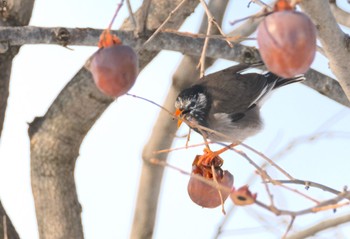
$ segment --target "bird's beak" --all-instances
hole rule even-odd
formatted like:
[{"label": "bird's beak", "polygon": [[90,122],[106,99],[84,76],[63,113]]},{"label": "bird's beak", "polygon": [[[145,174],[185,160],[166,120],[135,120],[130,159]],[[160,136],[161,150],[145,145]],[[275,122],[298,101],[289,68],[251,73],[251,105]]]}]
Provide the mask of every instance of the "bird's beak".
[{"label": "bird's beak", "polygon": [[183,111],[179,109],[176,109],[175,114],[175,115],[178,120],[177,125],[178,129],[181,125],[183,121],[182,120],[180,117]]}]

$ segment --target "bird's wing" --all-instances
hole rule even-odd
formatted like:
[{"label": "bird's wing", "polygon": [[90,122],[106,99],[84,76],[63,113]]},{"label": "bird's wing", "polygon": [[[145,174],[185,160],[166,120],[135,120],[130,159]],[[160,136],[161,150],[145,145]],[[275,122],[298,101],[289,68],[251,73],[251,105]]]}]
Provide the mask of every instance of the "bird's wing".
[{"label": "bird's wing", "polygon": [[223,71],[221,72],[206,76],[201,84],[205,86],[207,91],[211,98],[212,104],[211,112],[215,114],[224,112],[232,115],[243,113],[256,105],[268,92],[272,90],[275,82],[268,80],[262,75],[254,73],[243,74],[227,71]]}]

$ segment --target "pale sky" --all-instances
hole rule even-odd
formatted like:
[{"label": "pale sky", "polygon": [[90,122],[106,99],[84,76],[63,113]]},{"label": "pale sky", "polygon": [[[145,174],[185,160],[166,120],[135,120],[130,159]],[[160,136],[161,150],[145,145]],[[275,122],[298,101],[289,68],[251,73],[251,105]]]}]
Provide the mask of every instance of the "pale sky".
[{"label": "pale sky", "polygon": [[[75,173],[79,200],[83,208],[82,218],[86,238],[128,238],[131,229],[141,164],[142,148],[147,141],[160,109],[153,105],[124,95],[111,105],[93,127],[83,142]],[[33,199],[30,184],[30,167],[28,125],[36,116],[42,116],[62,89],[97,48],[93,47],[72,47],[72,51],[59,46],[47,45],[23,46],[14,61],[7,112],[0,148],[0,198],[22,239],[38,238]],[[350,176],[348,167],[350,132],[350,110],[328,99],[300,84],[295,84],[276,91],[261,110],[266,125],[262,132],[245,142],[251,146],[271,157],[293,140],[325,131],[334,133],[330,136],[301,143],[277,161],[282,167],[296,178],[318,182],[340,190],[350,182]],[[213,238],[219,224],[224,218],[220,209],[203,209],[192,202],[187,195],[188,177],[172,169],[166,169],[162,189],[154,238]],[[84,1],[54,0],[49,1],[37,0],[30,25],[38,26],[52,26],[106,28],[119,1],[112,0],[104,1],[88,0]],[[237,208],[229,218],[222,238],[233,235],[239,238],[278,238],[283,234],[289,221],[288,217],[280,218],[255,206]],[[182,54],[174,52],[162,52],[139,76],[135,85],[129,92],[162,104],[170,84],[172,75],[181,60]],[[235,187],[241,187],[254,173],[254,168],[238,155],[229,152],[222,155],[225,160],[224,169],[228,169],[235,177]],[[272,188],[278,206],[285,209],[298,210],[311,206],[310,202],[301,197],[278,188]],[[253,4],[247,9],[248,0],[231,1],[224,23],[224,31],[233,29],[228,22],[251,14],[259,9]],[[195,155],[202,153],[202,148],[176,151],[170,155],[169,163],[189,172]],[[329,219],[349,212],[349,208],[341,208],[335,214],[330,211],[299,217],[295,222],[293,229],[301,229],[323,219]],[[203,12],[200,6],[181,30],[196,31]],[[258,192],[258,199],[268,203],[265,189],[257,176],[251,187],[253,192]],[[320,200],[334,196],[316,189],[304,190],[302,186],[296,188]],[[318,55],[313,67],[331,76],[326,59]],[[229,61],[218,61],[208,72],[216,71],[232,65]],[[124,5],[113,28],[118,28],[127,13]],[[338,236],[350,237],[350,228],[337,229]],[[202,139],[193,133],[190,144],[201,143]],[[173,147],[185,146],[185,139],[175,141]],[[283,176],[270,168],[271,175],[279,179]],[[186,134],[188,129],[183,125],[178,135]],[[263,162],[260,158],[246,151],[257,162]],[[131,1],[135,10],[142,1]],[[227,199],[226,210],[233,206]],[[246,44],[255,45],[255,40]],[[334,230],[327,235],[334,236]]]}]

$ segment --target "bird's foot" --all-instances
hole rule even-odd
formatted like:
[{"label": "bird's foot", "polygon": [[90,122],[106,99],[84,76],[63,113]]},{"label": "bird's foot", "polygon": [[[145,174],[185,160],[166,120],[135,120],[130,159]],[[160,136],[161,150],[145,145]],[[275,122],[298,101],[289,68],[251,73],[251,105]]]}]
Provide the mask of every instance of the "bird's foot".
[{"label": "bird's foot", "polygon": [[223,163],[223,160],[219,155],[223,153],[229,149],[237,145],[236,143],[233,143],[219,150],[215,151],[210,150],[210,148],[206,147],[204,150],[204,154],[199,156],[197,162],[196,161],[197,166],[200,165],[207,167],[211,167],[212,165],[215,167],[221,167]]}]

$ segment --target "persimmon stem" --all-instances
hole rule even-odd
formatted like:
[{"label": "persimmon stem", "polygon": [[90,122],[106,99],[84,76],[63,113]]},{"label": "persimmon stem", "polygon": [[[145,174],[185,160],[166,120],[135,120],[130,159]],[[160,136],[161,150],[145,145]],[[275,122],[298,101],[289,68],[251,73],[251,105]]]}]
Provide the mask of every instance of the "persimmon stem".
[{"label": "persimmon stem", "polygon": [[119,4],[118,3],[117,8],[109,25],[107,29],[110,30],[111,30],[111,28],[122,6],[123,6],[124,0],[121,0]]}]

